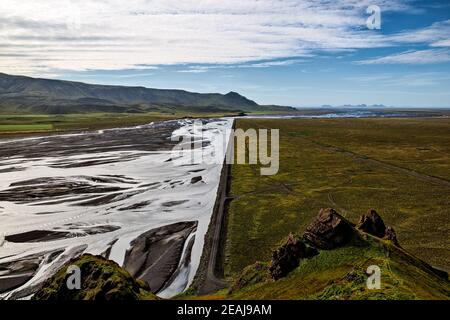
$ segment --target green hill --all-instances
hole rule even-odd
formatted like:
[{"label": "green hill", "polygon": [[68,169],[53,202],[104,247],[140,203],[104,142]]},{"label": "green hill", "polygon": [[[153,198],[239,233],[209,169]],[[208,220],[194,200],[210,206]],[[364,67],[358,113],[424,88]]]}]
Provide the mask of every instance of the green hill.
[{"label": "green hill", "polygon": [[262,106],[235,92],[230,92],[224,95],[216,93],[202,94],[179,90],[151,89],[143,87],[132,87],[89,84],[78,82],[34,78],[22,76],[16,76],[0,73],[0,112],[9,112],[55,114],[103,112],[133,113],[162,111],[187,110],[202,112],[245,111],[288,111],[293,109],[289,107],[267,106]]},{"label": "green hill", "polygon": [[[450,286],[449,281],[441,277],[426,264],[401,249],[387,243],[370,238],[364,247],[349,246],[329,251],[322,251],[315,257],[302,261],[299,266],[286,277],[276,281],[271,280],[268,276],[268,263],[260,263],[247,267],[238,281],[245,282],[240,279],[247,279],[247,284],[237,287],[222,297],[226,299],[321,299],[325,300],[370,299],[406,300],[415,299],[450,299]],[[367,277],[366,270],[369,265],[379,265],[381,270],[381,288],[369,290],[366,285]]]},{"label": "green hill", "polygon": [[[450,299],[450,284],[447,273],[436,269],[407,252],[398,244],[393,228],[387,227],[375,211],[371,211],[362,217],[356,226],[331,209],[326,209],[321,211],[302,236],[291,235],[275,250],[271,261],[256,263],[245,268],[235,280],[230,289],[213,294],[214,298],[231,299],[288,299],[349,300],[384,299],[388,300],[439,299]],[[369,288],[367,284],[370,273],[369,266],[378,266],[380,271],[380,288]],[[213,298],[209,296],[203,298]]]}]

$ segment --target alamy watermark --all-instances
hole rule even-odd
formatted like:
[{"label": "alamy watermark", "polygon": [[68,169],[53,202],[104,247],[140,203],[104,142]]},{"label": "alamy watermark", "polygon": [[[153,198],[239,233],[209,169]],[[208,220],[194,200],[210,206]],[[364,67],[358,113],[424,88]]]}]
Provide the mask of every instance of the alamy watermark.
[{"label": "alamy watermark", "polygon": [[379,266],[375,265],[369,265],[365,273],[369,275],[366,282],[366,285],[369,290],[380,289],[381,289],[381,270]]},{"label": "alamy watermark", "polygon": [[70,265],[67,270],[66,273],[71,275],[67,278],[66,284],[68,289],[71,290],[80,290],[81,288],[81,268],[75,265]]},{"label": "alamy watermark", "polygon": [[368,29],[372,30],[377,29],[375,30],[380,30],[381,28],[381,10],[379,6],[375,5],[371,5],[366,9],[366,13],[370,15],[367,19],[366,21],[366,25]]},{"label": "alamy watermark", "polygon": [[198,120],[193,123],[192,130],[192,134],[172,137],[172,140],[179,142],[173,149],[173,157],[172,161],[177,165],[198,164],[221,164],[225,161],[228,164],[261,164],[260,175],[274,175],[278,173],[279,169],[279,129],[249,129],[244,131],[243,129],[226,129],[223,134],[211,134],[208,130],[204,130],[203,122]]}]

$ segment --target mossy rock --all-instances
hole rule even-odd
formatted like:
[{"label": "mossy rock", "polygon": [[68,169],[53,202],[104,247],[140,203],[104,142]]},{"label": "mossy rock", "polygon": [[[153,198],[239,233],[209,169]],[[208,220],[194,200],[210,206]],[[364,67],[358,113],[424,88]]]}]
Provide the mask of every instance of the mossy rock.
[{"label": "mossy rock", "polygon": [[[158,298],[151,292],[148,284],[143,281],[134,279],[126,270],[120,267],[117,263],[99,256],[94,256],[89,254],[85,254],[77,258],[73,259],[63,266],[56,274],[46,281],[40,290],[33,296],[32,300],[154,300]],[[81,289],[69,289],[67,283],[71,275],[68,271],[69,266],[77,266],[81,272]]]}]

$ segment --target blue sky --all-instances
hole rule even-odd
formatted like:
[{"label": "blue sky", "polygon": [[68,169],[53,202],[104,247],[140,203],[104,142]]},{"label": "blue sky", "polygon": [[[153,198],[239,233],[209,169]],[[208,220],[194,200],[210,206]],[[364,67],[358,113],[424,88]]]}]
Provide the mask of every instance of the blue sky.
[{"label": "blue sky", "polygon": [[[396,106],[436,107],[450,106],[450,1],[378,0],[361,0],[312,1],[308,0],[237,0],[221,1],[129,0],[125,2],[117,0],[92,1],[54,0],[24,1],[2,0],[0,7],[0,36],[2,40],[0,55],[0,72],[82,81],[91,83],[135,85],[157,88],[174,88],[200,92],[221,92],[236,91],[262,104],[309,106],[353,104],[382,104]],[[369,5],[378,5],[381,11],[381,30],[369,30],[365,24],[369,15],[365,12]]]}]

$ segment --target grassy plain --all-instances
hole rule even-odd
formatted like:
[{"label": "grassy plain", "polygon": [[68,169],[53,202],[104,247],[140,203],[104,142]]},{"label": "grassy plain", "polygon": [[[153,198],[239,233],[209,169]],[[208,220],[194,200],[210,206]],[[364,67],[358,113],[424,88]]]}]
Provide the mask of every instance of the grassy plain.
[{"label": "grassy plain", "polygon": [[53,129],[53,125],[51,124],[12,124],[10,125],[0,125],[0,132],[20,132],[39,131],[48,131]]},{"label": "grassy plain", "polygon": [[[227,116],[235,116],[239,113],[233,112],[197,112],[190,109],[184,110],[174,110],[170,112],[127,113],[93,113],[71,114],[10,114],[0,113],[0,137],[9,136],[12,134],[29,134],[47,132],[52,133],[74,131],[92,130],[140,125],[152,122],[184,118],[188,117],[193,118],[211,118]],[[260,114],[260,112],[254,112],[251,114]]]},{"label": "grassy plain", "polygon": [[[123,113],[88,113],[86,114],[47,115],[28,115],[16,114],[14,115],[0,114],[0,136],[21,133],[48,132],[58,132],[101,129],[139,125],[157,121],[161,121],[180,118],[188,116],[200,116],[184,113],[141,113],[137,114]],[[223,116],[223,114],[202,114],[201,116],[205,117]]]},{"label": "grassy plain", "polygon": [[321,208],[332,207],[352,221],[357,221],[358,217],[370,208],[376,209],[388,225],[396,229],[400,244],[407,250],[435,267],[450,271],[450,145],[450,118],[428,119],[422,118],[403,119],[292,119],[288,120],[264,119],[238,119],[237,128],[267,128],[280,129],[280,170],[276,176],[260,176],[259,165],[234,165],[232,171],[231,196],[235,198],[230,205],[227,221],[227,236],[225,252],[225,274],[230,279],[235,278],[245,267],[258,261],[268,261],[273,250],[289,232],[302,233]]},{"label": "grassy plain", "polygon": [[58,115],[23,115],[19,114],[13,115],[0,114],[0,134],[5,134],[43,132],[58,132],[82,130],[90,130],[114,127],[119,126],[136,125],[159,120],[164,120],[173,117],[156,114],[80,114]]}]

